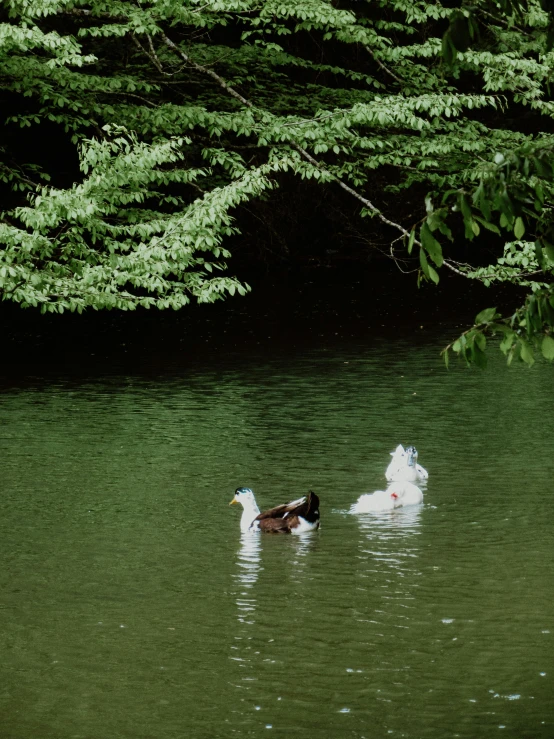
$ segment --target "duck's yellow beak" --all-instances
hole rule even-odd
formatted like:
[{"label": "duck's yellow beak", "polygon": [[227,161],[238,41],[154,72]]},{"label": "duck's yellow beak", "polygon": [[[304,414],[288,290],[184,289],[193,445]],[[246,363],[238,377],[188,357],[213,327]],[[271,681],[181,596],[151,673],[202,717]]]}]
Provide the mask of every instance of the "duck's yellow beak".
[{"label": "duck's yellow beak", "polygon": [[234,497],[231,502],[228,504],[231,505],[238,504],[237,500]]}]

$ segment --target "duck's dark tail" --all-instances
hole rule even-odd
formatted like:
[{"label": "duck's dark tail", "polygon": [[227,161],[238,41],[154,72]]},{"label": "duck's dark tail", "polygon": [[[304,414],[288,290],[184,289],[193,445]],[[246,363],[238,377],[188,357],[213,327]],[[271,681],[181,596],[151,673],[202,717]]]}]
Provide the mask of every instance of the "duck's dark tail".
[{"label": "duck's dark tail", "polygon": [[320,518],[319,504],[320,504],[319,498],[315,492],[309,491],[303,504],[298,508],[297,514],[309,522],[312,523],[318,522]]}]

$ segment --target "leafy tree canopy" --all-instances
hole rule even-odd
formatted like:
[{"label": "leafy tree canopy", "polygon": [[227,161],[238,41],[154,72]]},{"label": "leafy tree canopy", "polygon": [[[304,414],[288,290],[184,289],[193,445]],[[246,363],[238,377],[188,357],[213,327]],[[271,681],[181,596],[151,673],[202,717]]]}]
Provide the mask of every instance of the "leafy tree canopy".
[{"label": "leafy tree canopy", "polygon": [[[352,199],[358,219],[367,219],[387,237],[392,258],[418,272],[418,279],[438,283],[441,269],[487,284],[505,280],[521,286],[527,298],[513,316],[501,316],[491,307],[477,315],[476,324],[446,349],[483,365],[487,334],[502,333],[501,350],[530,364],[537,347],[548,359],[554,359],[554,217],[552,209],[554,182],[554,104],[550,90],[554,59],[549,1],[477,0],[470,5],[434,0],[110,0],[5,0],[0,16],[0,81],[5,134],[0,147],[0,176],[7,193],[0,221],[0,286],[4,298],[47,311],[81,310],[88,308],[182,307],[193,298],[206,303],[249,287],[228,273],[229,240],[238,236],[237,213],[245,204],[270,199],[297,177]],[[29,162],[16,134],[47,126],[63,128],[79,157],[80,175],[65,183],[55,164]],[[470,264],[457,260],[454,241],[460,230],[471,244]],[[416,192],[420,206],[415,215],[395,206]]]}]

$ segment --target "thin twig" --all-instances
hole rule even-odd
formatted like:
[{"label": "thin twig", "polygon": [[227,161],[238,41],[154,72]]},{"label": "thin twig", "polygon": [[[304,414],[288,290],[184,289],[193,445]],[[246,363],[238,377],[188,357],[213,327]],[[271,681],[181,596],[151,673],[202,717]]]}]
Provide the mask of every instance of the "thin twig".
[{"label": "thin twig", "polygon": [[[327,176],[346,192],[359,201],[384,223],[397,230],[405,237],[409,237],[409,232],[401,225],[384,216],[381,212],[372,202],[331,172],[298,143],[290,140],[290,145],[307,161]],[[178,46],[162,31],[160,37],[168,48],[182,59],[188,65],[197,71],[208,76],[214,81],[229,95],[249,109],[255,109],[253,104],[225,81],[222,77],[212,70],[196,62]],[[165,75],[166,73],[160,69],[157,57],[143,47],[132,33],[133,41],[151,60],[155,67]],[[91,11],[80,9],[72,9],[71,14],[91,16]],[[127,20],[124,17],[117,16],[117,19]],[[415,243],[421,246],[420,242],[416,240]]]},{"label": "thin twig", "polygon": [[[368,199],[359,193],[331,172],[305,149],[294,141],[290,141],[290,144],[303,158],[329,177],[344,190],[360,202],[371,211],[384,223],[400,231],[405,237],[409,237],[409,232],[402,226],[392,221],[382,214],[380,210]],[[254,108],[253,104],[229,85],[215,72],[195,62],[170,39],[163,33],[162,38],[167,46],[195,69],[200,72],[209,76],[230,95],[240,102],[241,104],[250,109]],[[415,243],[420,244],[417,240]]]},{"label": "thin twig", "polygon": [[372,49],[365,45],[365,49],[374,60],[380,68],[398,82],[399,84],[404,85],[405,83],[398,77],[379,60],[376,56]]},{"label": "thin twig", "polygon": [[445,259],[443,262],[443,264],[455,273],[466,278],[471,279],[467,274],[453,266],[453,265],[450,261]]},{"label": "thin twig", "polygon": [[[143,47],[143,46],[133,32],[130,35],[133,42],[137,47],[141,51],[150,59],[158,71],[165,76],[167,73],[163,69],[159,60],[155,53],[152,53]],[[148,37],[151,45],[151,41],[149,35]]]},{"label": "thin twig", "polygon": [[511,24],[505,20],[498,17],[487,11],[482,8],[475,8],[476,12],[482,15],[487,16],[493,20],[500,25],[505,26],[509,30],[514,29],[522,34],[532,38],[532,34],[520,27],[514,24]]}]

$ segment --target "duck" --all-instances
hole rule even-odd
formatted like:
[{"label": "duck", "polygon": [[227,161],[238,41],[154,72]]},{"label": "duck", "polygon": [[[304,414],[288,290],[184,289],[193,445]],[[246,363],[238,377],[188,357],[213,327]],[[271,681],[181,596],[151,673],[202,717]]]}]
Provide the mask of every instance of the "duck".
[{"label": "duck", "polygon": [[261,512],[255,500],[254,492],[249,487],[240,487],[235,490],[235,494],[229,505],[241,504],[243,508],[240,524],[241,532],[246,533],[265,532],[270,533],[301,534],[318,529],[320,525],[319,498],[313,491],[309,491],[307,495],[300,498]]},{"label": "duck", "polygon": [[365,494],[359,497],[356,503],[351,506],[350,513],[356,514],[386,511],[406,506],[418,504],[423,501],[423,493],[419,487],[408,481],[393,482],[385,491],[378,490],[370,494]]},{"label": "duck", "polygon": [[413,446],[409,446],[405,450],[402,445],[398,445],[394,452],[391,452],[392,459],[386,470],[385,474],[387,481],[406,481],[410,482],[427,480],[429,476],[427,470],[417,463],[418,455],[417,449]]}]

